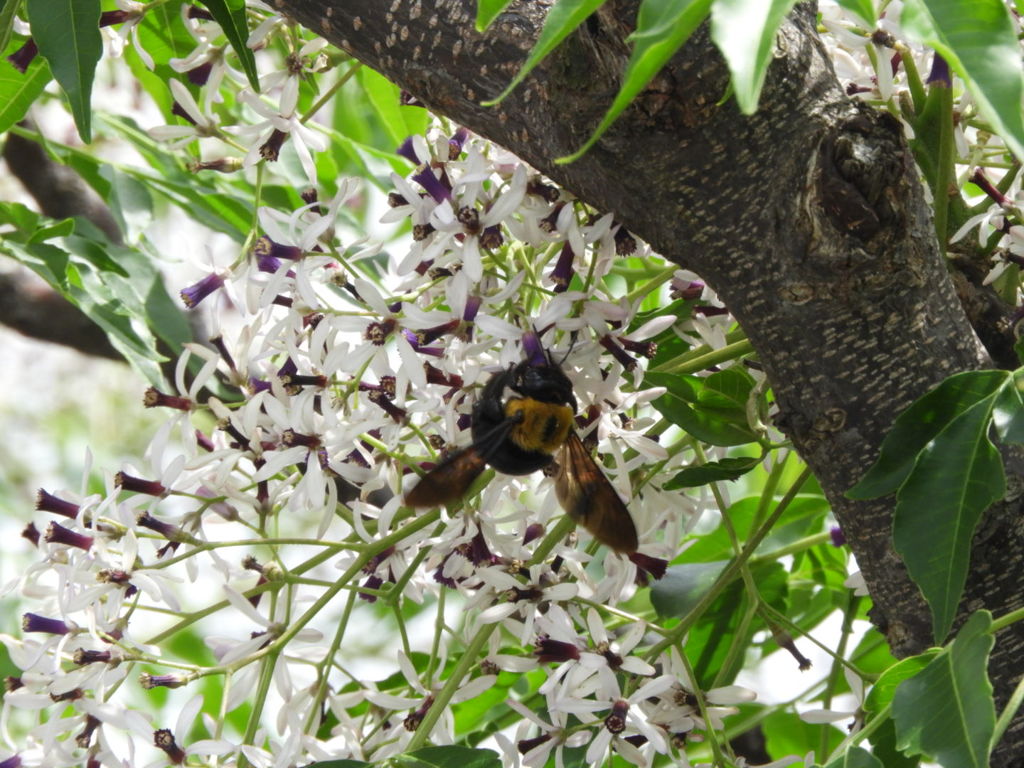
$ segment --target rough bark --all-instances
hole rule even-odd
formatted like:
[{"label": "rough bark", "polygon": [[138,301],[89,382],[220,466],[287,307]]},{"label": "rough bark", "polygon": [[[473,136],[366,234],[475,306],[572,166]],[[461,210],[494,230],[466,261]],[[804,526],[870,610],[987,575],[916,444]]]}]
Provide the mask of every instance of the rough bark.
[{"label": "rough bark", "polygon": [[[615,95],[624,69],[637,0],[614,0],[604,6],[497,109],[479,103],[498,94],[513,76],[536,38],[551,1],[514,2],[486,34],[473,31],[474,0],[277,0],[277,7],[390,78],[438,112],[512,150],[598,209],[609,211],[668,258],[699,273],[718,292],[745,329],[768,374],[779,406],[777,421],[820,480],[861,566],[875,605],[873,618],[900,657],[932,645],[930,613],[890,544],[891,499],[855,503],[842,496],[873,461],[895,415],[949,374],[985,365],[987,357],[958,302],[936,242],[922,188],[899,123],[850,99],[843,93],[815,33],[813,7],[798,7],[780,33],[758,113],[743,117],[726,94],[729,73],[703,29],[685,46],[592,151],[575,164],[558,167],[552,159],[573,151],[586,139]],[[989,512],[978,535],[961,615],[983,606],[998,615],[1020,606],[1024,592],[1018,498]],[[1001,703],[1024,670],[1024,630],[1019,623],[999,636],[990,671]],[[1024,747],[1020,717],[1007,734],[996,765],[1012,765]]]}]

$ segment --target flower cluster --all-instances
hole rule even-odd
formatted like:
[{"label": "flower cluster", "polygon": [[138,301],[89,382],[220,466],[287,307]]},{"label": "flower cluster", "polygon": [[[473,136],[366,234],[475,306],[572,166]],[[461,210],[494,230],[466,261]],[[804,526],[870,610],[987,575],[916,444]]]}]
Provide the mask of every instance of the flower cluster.
[{"label": "flower cluster", "polygon": [[[660,646],[648,623],[621,607],[648,578],[657,578],[705,507],[705,497],[666,492],[641,470],[655,461],[678,467],[684,460],[644,432],[656,423],[647,404],[662,391],[642,384],[655,337],[671,329],[698,342],[724,341],[725,312],[711,311],[684,321],[669,313],[640,314],[640,306],[668,303],[670,288],[715,310],[714,297],[694,277],[667,266],[607,215],[598,215],[514,157],[462,129],[436,126],[398,150],[414,167],[394,175],[386,222],[408,221],[412,236],[403,252],[349,236],[342,214],[359,185],[344,179],[326,204],[314,198],[290,213],[261,207],[258,232],[242,257],[180,291],[190,309],[225,298],[210,347],[189,345],[177,365],[173,392],[150,388],[144,404],[169,414],[142,461],[115,474],[100,493],[40,492],[37,508],[47,521],[25,530],[42,557],[16,584],[35,607],[24,615],[22,636],[2,638],[21,673],[9,679],[3,716],[26,733],[15,759],[26,766],[146,764],[157,749],[173,765],[219,758],[219,764],[292,765],[325,758],[381,759],[415,746],[454,740],[456,705],[496,686],[503,671],[534,681],[508,704],[541,730],[495,736],[511,760],[539,766],[552,751],[587,743],[587,761],[602,762],[610,749],[641,765],[680,748],[691,734],[721,728],[722,702],[696,692],[675,642]],[[488,377],[522,360],[524,344],[542,345],[570,376],[581,411],[574,428],[602,458],[603,469],[628,506],[640,536],[640,552],[627,559],[570,534],[549,478],[496,476],[453,509],[413,513],[401,501],[420,466],[438,462],[440,447],[468,444],[470,411]],[[614,271],[625,255],[644,265],[652,277],[638,295],[626,295]],[[413,605],[435,611],[434,630],[411,632],[400,613]],[[146,692],[169,691],[173,722],[153,717]],[[187,114],[199,109],[184,87],[171,85]],[[378,660],[372,672],[351,667],[360,654]],[[198,134],[165,131],[160,137],[175,141]]]}]

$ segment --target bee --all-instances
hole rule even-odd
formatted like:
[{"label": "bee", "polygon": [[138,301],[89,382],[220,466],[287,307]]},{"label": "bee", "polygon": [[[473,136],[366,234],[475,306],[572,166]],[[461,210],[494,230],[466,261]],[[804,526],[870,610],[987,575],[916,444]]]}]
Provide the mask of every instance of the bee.
[{"label": "bee", "polygon": [[638,545],[636,528],[628,510],[573,428],[577,406],[571,383],[559,365],[549,358],[542,364],[524,361],[492,376],[472,410],[472,444],[448,457],[422,477],[417,485],[405,494],[405,504],[414,507],[434,507],[460,498],[488,464],[504,474],[525,475],[557,465],[554,473],[556,494],[564,510],[600,542],[620,553],[634,553]]}]

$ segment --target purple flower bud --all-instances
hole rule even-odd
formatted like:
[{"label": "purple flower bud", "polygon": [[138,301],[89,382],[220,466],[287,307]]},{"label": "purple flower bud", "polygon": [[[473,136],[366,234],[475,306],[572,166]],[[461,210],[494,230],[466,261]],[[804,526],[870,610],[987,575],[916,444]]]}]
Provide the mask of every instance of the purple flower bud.
[{"label": "purple flower bud", "polygon": [[482,304],[482,297],[475,295],[470,295],[467,298],[462,317],[463,321],[470,323],[474,321]]},{"label": "purple flower bud", "polygon": [[565,292],[568,288],[574,273],[574,261],[575,253],[567,240],[561,250],[555,266],[550,275],[551,280],[554,284],[554,291],[557,293]]},{"label": "purple flower bud", "polygon": [[38,49],[34,39],[29,38],[19,49],[6,58],[20,73],[24,74],[38,53]]},{"label": "purple flower bud", "polygon": [[316,450],[321,444],[320,438],[315,435],[303,434],[289,428],[282,431],[282,443],[287,446],[302,446]]},{"label": "purple flower bud", "polygon": [[394,330],[397,324],[395,320],[390,317],[382,321],[370,323],[364,331],[364,338],[368,341],[377,346],[383,346]]},{"label": "purple flower bud", "polygon": [[533,523],[528,525],[524,533],[523,540],[524,545],[538,539],[543,535],[545,530],[543,525],[540,523]]},{"label": "purple flower bud", "polygon": [[213,68],[212,62],[208,61],[187,71],[186,75],[190,83],[200,87],[206,85]]},{"label": "purple flower bud", "polygon": [[290,135],[275,128],[265,143],[260,147],[259,152],[262,158],[270,162],[277,161],[279,157],[279,153],[284,142]]},{"label": "purple flower bud", "polygon": [[630,703],[622,698],[614,703],[611,712],[605,719],[604,724],[608,731],[616,735],[621,733],[625,730],[626,724],[626,717]]},{"label": "purple flower bud", "polygon": [[124,472],[118,472],[115,476],[114,480],[115,486],[120,487],[124,490],[158,497],[166,495],[168,491],[161,483],[132,476]]},{"label": "purple flower bud", "polygon": [[545,366],[548,362],[546,353],[539,336],[535,330],[529,330],[524,333],[521,342],[525,357],[531,366]]},{"label": "purple flower bud", "polygon": [[144,394],[143,403],[145,408],[162,407],[167,407],[187,412],[191,411],[194,405],[193,401],[189,398],[166,394],[161,392],[153,387],[149,387]]},{"label": "purple flower bud", "polygon": [[637,361],[620,346],[615,341],[611,336],[606,334],[599,339],[599,343],[608,351],[612,354],[615,359],[619,362],[626,371],[631,371],[635,369]]},{"label": "purple flower bud", "polygon": [[30,541],[34,546],[38,547],[40,536],[39,532],[34,523],[31,522],[26,525],[21,534],[22,537]]},{"label": "purple flower bud", "polygon": [[450,186],[447,182],[447,176],[443,182],[436,176],[431,168],[427,167],[422,171],[412,176],[412,180],[420,184],[437,203],[447,200],[452,201],[452,196]]},{"label": "purple flower bud", "polygon": [[78,505],[68,501],[59,498],[42,489],[38,489],[36,501],[36,510],[51,512],[71,519],[76,519],[80,509]]},{"label": "purple flower bud", "polygon": [[[264,235],[257,240],[253,248],[253,253],[256,258],[258,271],[274,274],[280,269],[282,260],[296,261],[302,258],[304,254],[301,248],[279,244]],[[294,274],[290,270],[289,275]]]},{"label": "purple flower bud", "polygon": [[456,130],[454,135],[450,138],[448,143],[449,147],[449,152],[448,156],[449,160],[456,160],[461,153],[466,140],[468,137],[468,129],[461,127]]},{"label": "purple flower bud", "polygon": [[87,715],[85,724],[81,732],[75,736],[75,741],[78,746],[84,748],[88,748],[90,744],[92,736],[96,728],[100,725],[101,721],[93,715]]},{"label": "purple flower bud", "polygon": [[[363,589],[379,590],[383,583],[383,579],[376,575],[370,575],[363,584]],[[370,592],[361,591],[357,594],[359,598],[370,603],[375,603],[379,599],[377,595]]]},{"label": "purple flower bud", "polygon": [[846,538],[841,528],[837,526],[832,526],[829,531],[831,542],[835,547],[843,547],[846,543]]},{"label": "purple flower bud", "polygon": [[1000,205],[1004,205],[1008,202],[1005,196],[986,176],[982,168],[978,167],[974,171],[968,180],[973,183],[983,190],[991,199]]},{"label": "purple flower bud", "polygon": [[224,277],[217,273],[211,273],[194,284],[181,290],[180,295],[186,307],[190,309],[195,307],[203,300],[214,292],[222,287],[224,283]]},{"label": "purple flower bud", "polygon": [[154,746],[164,751],[171,763],[175,765],[180,765],[184,763],[187,757],[186,753],[177,744],[171,730],[167,729],[161,729],[154,732]]},{"label": "purple flower bud", "polygon": [[665,574],[667,569],[668,561],[664,559],[650,556],[637,552],[629,553],[629,559],[642,571],[650,575],[656,580],[661,579]]},{"label": "purple flower bud", "polygon": [[540,635],[534,643],[534,653],[540,663],[553,662],[561,662],[580,659],[579,649],[573,644],[566,642],[554,640],[546,635]]},{"label": "purple flower bud", "polygon": [[140,683],[144,689],[152,689],[157,687],[176,688],[184,686],[188,681],[176,674],[153,675],[146,673],[142,673],[139,678]]},{"label": "purple flower bud", "polygon": [[400,146],[396,150],[396,154],[407,159],[415,165],[420,165],[420,161],[414,150],[413,143],[413,137],[411,136],[404,140]]},{"label": "purple flower bud", "polygon": [[73,654],[72,659],[75,664],[82,666],[94,663],[110,663],[113,657],[111,651],[104,651],[90,650],[79,648]]},{"label": "purple flower bud", "polygon": [[188,538],[179,527],[173,525],[159,520],[146,512],[142,512],[137,518],[137,524],[141,527],[154,531],[170,541],[179,542]]},{"label": "purple flower bud", "polygon": [[926,82],[929,84],[941,85],[947,87],[951,87],[951,77],[948,64],[942,56],[935,52],[932,67]]},{"label": "purple flower bud", "polygon": [[59,635],[64,635],[71,631],[69,627],[64,621],[57,619],[49,618],[32,613],[25,613],[22,618],[22,631],[29,633],[34,632]]},{"label": "purple flower bud", "polygon": [[94,541],[93,537],[78,533],[56,523],[51,521],[44,536],[45,541],[52,543],[61,544],[78,548],[88,552]]},{"label": "purple flower bud", "polygon": [[171,113],[176,116],[180,117],[193,126],[197,125],[195,119],[175,100],[172,105]]},{"label": "purple flower bud", "polygon": [[552,736],[549,734],[542,734],[542,735],[529,739],[522,739],[517,742],[517,749],[520,754],[524,755],[526,754],[535,748],[551,740]]}]

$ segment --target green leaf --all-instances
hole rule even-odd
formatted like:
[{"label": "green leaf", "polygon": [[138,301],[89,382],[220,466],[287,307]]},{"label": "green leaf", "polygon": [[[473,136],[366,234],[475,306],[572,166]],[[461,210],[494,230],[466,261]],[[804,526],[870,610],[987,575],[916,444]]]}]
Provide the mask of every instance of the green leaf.
[{"label": "green leaf", "polygon": [[[743,618],[749,604],[749,598],[742,580],[738,578],[725,588],[689,632],[684,650],[692,662],[697,683],[705,688],[730,684],[743,666],[743,654],[736,655],[731,653],[733,647],[747,648],[751,643],[754,634],[764,629],[764,621],[757,617],[747,625],[743,625]],[[763,601],[778,610],[785,611],[788,592],[788,580],[785,568],[776,562],[753,565],[750,572]]]},{"label": "green leaf", "polygon": [[745,405],[740,407],[735,390],[730,390],[729,385],[736,382],[734,378],[718,378],[711,383],[719,389],[709,389],[708,381],[712,378],[648,372],[644,380],[647,385],[665,387],[667,392],[652,402],[654,407],[669,421],[701,441],[722,446],[742,445],[756,441],[756,436],[748,425]]},{"label": "green leaf", "polygon": [[864,700],[864,709],[869,712],[881,712],[891,702],[896,690],[903,681],[915,676],[929,664],[939,653],[939,649],[933,649],[918,655],[901,660],[886,670],[871,688]]},{"label": "green leaf", "polygon": [[990,633],[991,616],[982,610],[972,615],[961,629],[953,643],[938,654],[925,669],[899,686],[893,699],[892,710],[900,749],[929,756],[944,766],[986,767],[995,725],[995,711],[991,686],[987,674],[988,657],[994,641]]},{"label": "green leaf", "polygon": [[[822,496],[801,494],[791,502],[783,516],[775,525],[769,535],[763,541],[755,553],[765,553],[788,545],[822,529],[822,522],[830,507],[827,501]],[[722,524],[714,530],[695,538],[686,550],[687,562],[706,562],[730,558],[734,553],[730,538]],[[732,503],[726,512],[740,541],[750,536],[758,516],[761,503],[760,496],[747,496]]]},{"label": "green leaf", "polygon": [[757,457],[727,457],[720,460],[700,465],[688,467],[679,472],[664,485],[664,490],[676,490],[681,488],[696,487],[709,484],[715,482],[735,480],[754,469],[761,460]]},{"label": "green leaf", "polygon": [[651,603],[660,617],[682,617],[687,615],[708,590],[727,564],[727,560],[714,562],[685,563],[668,567],[664,576],[652,585],[650,592]]},{"label": "green leaf", "polygon": [[755,384],[753,378],[740,367],[735,366],[711,374],[703,379],[704,389],[698,393],[697,403],[702,407],[709,408],[732,410],[738,413],[742,412],[745,418],[748,400]]},{"label": "green leaf", "polygon": [[690,35],[707,16],[712,0],[643,0],[639,9],[636,30],[629,38],[634,46],[624,77],[622,85],[611,106],[589,139],[574,154],[556,159],[557,164],[571,163],[583,155],[594,144],[680,47],[684,44]]},{"label": "green leaf", "polygon": [[993,424],[1001,440],[1008,443],[1024,444],[1024,401],[1020,387],[1024,381],[1018,372],[1002,389],[996,399],[993,411]]},{"label": "green leaf", "polygon": [[110,195],[105,198],[127,242],[135,243],[153,220],[153,202],[147,187],[132,177],[108,166],[101,170],[101,174],[110,181]]},{"label": "green leaf", "polygon": [[0,133],[4,133],[21,120],[52,78],[49,66],[44,58],[37,56],[23,74],[5,59],[0,64]]},{"label": "green leaf", "polygon": [[500,768],[502,764],[496,752],[489,749],[476,749],[455,745],[447,746],[427,747],[390,759],[393,765],[405,768]]},{"label": "green leaf", "polygon": [[773,57],[775,36],[780,25],[797,0],[715,0],[711,10],[711,36],[726,60],[732,75],[732,88],[743,114],[751,114],[755,111],[768,67]]},{"label": "green leaf", "polygon": [[101,9],[99,0],[26,0],[26,7],[34,39],[42,56],[49,62],[52,73],[66,95],[80,136],[85,144],[91,143],[91,92],[96,66],[102,54],[102,42],[99,26]]},{"label": "green leaf", "polygon": [[493,100],[482,102],[482,106],[493,106],[504,100],[546,56],[550,54],[571,32],[580,26],[605,0],[559,0],[548,12],[540,35],[527,59],[508,86]]},{"label": "green leaf", "polygon": [[[19,230],[18,234],[22,235],[20,241],[24,243],[35,229],[42,215],[21,203],[0,201],[0,223],[9,224]],[[3,236],[7,239],[11,239],[13,233],[5,232]]]},{"label": "green leaf", "polygon": [[251,86],[256,93],[260,91],[259,79],[252,50],[247,45],[249,34],[246,17],[245,4],[244,0],[201,0],[220,26],[236,54]]},{"label": "green leaf", "polygon": [[852,499],[868,499],[892,493],[904,482],[911,471],[918,455],[932,439],[954,419],[979,401],[988,397],[1006,383],[1011,374],[1005,371],[966,371],[950,377],[916,401],[897,418],[892,429],[883,441],[878,459],[865,475],[846,495]]},{"label": "green leaf", "polygon": [[341,759],[339,760],[333,760],[311,763],[304,767],[306,768],[370,768],[372,764],[357,760],[351,759]]},{"label": "green leaf", "polygon": [[491,23],[512,0],[478,0],[477,5],[477,12],[476,27],[478,31],[484,31]]},{"label": "green leaf", "polygon": [[893,517],[893,539],[895,548],[902,557],[912,578],[921,590],[932,611],[934,635],[938,643],[944,640],[954,620],[967,575],[971,542],[978,521],[985,509],[1005,494],[1005,479],[1001,456],[988,438],[994,395],[969,408],[948,424],[920,454],[909,476],[898,492]]},{"label": "green leaf", "polygon": [[20,0],[0,0],[0,53],[4,53],[12,37],[15,16],[20,4]]},{"label": "green leaf", "polygon": [[872,748],[872,752],[882,763],[885,768],[918,768],[922,759],[917,755],[910,756],[897,749],[897,741],[894,721],[888,716],[883,723],[876,727],[868,737]]},{"label": "green leaf", "polygon": [[762,727],[765,739],[765,749],[770,755],[804,754],[820,746],[822,733],[827,734],[827,745],[826,754],[834,750],[842,740],[842,734],[835,728],[807,723],[801,720],[794,711],[774,711],[763,720]]},{"label": "green leaf", "polygon": [[1020,107],[1024,93],[1024,74],[1021,70],[1019,45],[1009,11],[1002,0],[905,0],[900,23],[911,38],[936,50],[965,82],[982,114],[1004,140],[1012,152],[1019,157],[1024,156],[1024,113]]},{"label": "green leaf", "polygon": [[847,10],[852,12],[859,16],[865,23],[869,27],[874,27],[877,21],[877,17],[872,0],[838,0],[838,4]]},{"label": "green leaf", "polygon": [[393,144],[396,148],[413,132],[407,124],[405,118],[405,110],[400,103],[400,89],[381,75],[368,67],[361,67],[358,73],[358,77],[363,89]]},{"label": "green leaf", "polygon": [[844,753],[828,763],[826,768],[886,768],[875,756],[862,748],[857,746],[850,746]]}]

